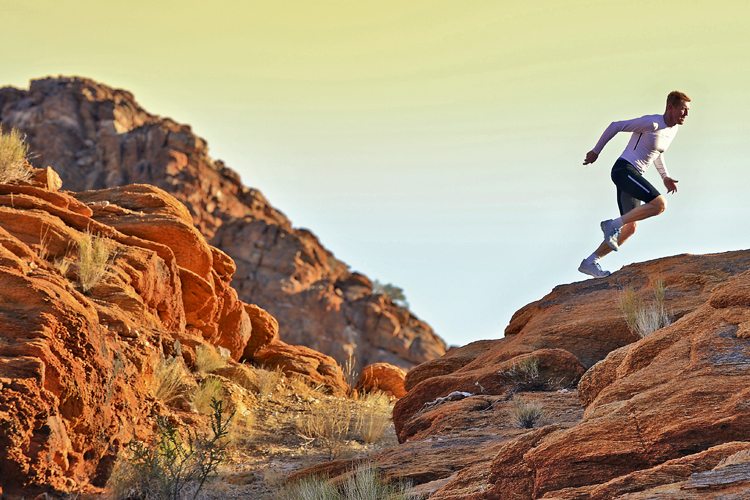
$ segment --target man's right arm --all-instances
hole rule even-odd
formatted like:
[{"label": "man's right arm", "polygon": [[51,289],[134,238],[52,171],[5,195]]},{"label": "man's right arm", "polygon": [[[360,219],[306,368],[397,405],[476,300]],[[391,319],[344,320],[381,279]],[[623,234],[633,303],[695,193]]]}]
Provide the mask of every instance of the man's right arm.
[{"label": "man's right arm", "polygon": [[617,121],[613,122],[607,127],[597,143],[591,151],[598,156],[606,144],[619,132],[653,132],[656,126],[652,117],[648,115],[630,120]]}]

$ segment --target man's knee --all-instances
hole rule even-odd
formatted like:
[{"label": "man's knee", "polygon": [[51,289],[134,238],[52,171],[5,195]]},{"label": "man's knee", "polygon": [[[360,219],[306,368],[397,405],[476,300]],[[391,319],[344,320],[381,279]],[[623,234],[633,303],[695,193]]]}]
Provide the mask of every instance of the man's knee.
[{"label": "man's knee", "polygon": [[667,203],[666,199],[662,194],[650,202],[657,214],[657,215],[663,213],[667,207]]}]

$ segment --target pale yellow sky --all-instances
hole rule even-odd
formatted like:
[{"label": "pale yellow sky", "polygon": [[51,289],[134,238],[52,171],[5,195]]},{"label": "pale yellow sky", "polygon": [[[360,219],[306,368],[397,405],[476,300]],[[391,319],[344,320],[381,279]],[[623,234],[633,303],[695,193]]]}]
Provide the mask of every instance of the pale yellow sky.
[{"label": "pale yellow sky", "polygon": [[662,112],[665,93],[679,87],[694,98],[692,115],[667,154],[668,165],[682,187],[666,216],[645,226],[626,250],[611,258],[610,267],[673,253],[731,249],[748,244],[729,224],[743,207],[746,172],[746,89],[750,87],[750,37],[746,35],[750,1],[502,1],[386,0],[238,2],[222,1],[101,2],[0,0],[0,83],[26,87],[29,79],[54,74],[87,76],[131,91],[147,110],[187,123],[208,140],[212,154],[240,172],[245,183],[259,188],[297,224],[312,228],[339,257],[371,276],[403,286],[414,309],[452,343],[499,336],[513,311],[558,284],[582,278],[574,269],[597,239],[596,223],[617,208],[607,172],[627,138],[617,137],[594,167],[583,168],[579,162],[609,121]]}]

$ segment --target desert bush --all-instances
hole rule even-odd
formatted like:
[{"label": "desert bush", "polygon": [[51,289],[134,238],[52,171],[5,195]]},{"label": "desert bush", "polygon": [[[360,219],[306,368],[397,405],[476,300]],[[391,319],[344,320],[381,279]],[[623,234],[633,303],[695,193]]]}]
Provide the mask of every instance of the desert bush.
[{"label": "desert bush", "polygon": [[258,390],[258,396],[263,399],[270,399],[279,388],[283,385],[284,379],[284,374],[280,367],[276,367],[274,370],[270,370],[259,368],[255,370],[257,378]]},{"label": "desert bush", "polygon": [[306,478],[298,482],[288,485],[275,496],[282,500],[405,500],[411,497],[407,493],[408,485],[404,483],[388,484],[382,477],[378,471],[369,463],[365,463],[354,470],[349,474],[345,482],[337,488],[324,479],[312,477]]},{"label": "desert bush", "polygon": [[296,417],[295,426],[301,435],[318,441],[328,451],[332,459],[337,456],[342,444],[346,439],[351,426],[352,414],[349,401],[343,398],[324,398],[318,405],[306,404],[304,412]]},{"label": "desert bush", "polygon": [[26,160],[28,152],[27,146],[21,133],[16,129],[11,129],[8,134],[0,132],[0,183],[6,183],[14,181],[27,181],[31,176],[31,170]]},{"label": "desert bush", "polygon": [[521,399],[515,399],[513,405],[513,409],[512,413],[515,425],[520,428],[524,428],[529,429],[534,427],[541,421],[544,416],[544,412],[542,406],[536,403],[528,403]]},{"label": "desert bush", "polygon": [[165,417],[158,417],[157,422],[157,434],[155,443],[150,445],[139,441],[131,441],[127,446],[126,456],[119,460],[108,483],[115,497],[119,499],[170,499],[175,500],[187,497],[197,498],[206,481],[226,458],[226,444],[225,439],[233,414],[226,414],[222,401],[212,400],[211,435],[202,437],[187,427],[182,433],[175,424]]},{"label": "desert bush", "polygon": [[87,292],[99,283],[106,273],[112,254],[112,242],[107,238],[96,235],[86,231],[79,241],[78,262],[77,260],[79,280],[80,285],[83,291]]},{"label": "desert bush", "polygon": [[391,401],[387,395],[381,392],[365,394],[354,406],[354,431],[364,443],[376,443],[382,439],[386,430],[390,427],[392,410]]},{"label": "desert bush", "polygon": [[514,389],[520,391],[537,390],[546,388],[546,383],[540,375],[538,358],[533,357],[527,357],[518,362],[514,362],[512,366],[507,370],[500,374],[511,383]]},{"label": "desert bush", "polygon": [[343,500],[337,488],[323,478],[313,477],[308,477],[298,481],[284,486],[281,490],[277,491],[275,497],[281,500]]},{"label": "desert bush", "polygon": [[195,364],[197,371],[205,373],[209,373],[224,367],[227,365],[227,361],[218,351],[213,345],[200,345],[195,349],[196,359]]},{"label": "desert bush", "polygon": [[208,414],[212,411],[211,404],[213,400],[222,400],[224,391],[221,380],[214,377],[206,377],[192,393],[192,403],[197,412],[204,414]]},{"label": "desert bush", "polygon": [[192,380],[181,357],[177,356],[159,360],[154,370],[154,376],[152,390],[153,396],[168,404],[182,397],[187,397],[192,388]]},{"label": "desert bush", "polygon": [[671,324],[671,320],[665,306],[665,300],[666,288],[662,279],[658,279],[653,286],[653,297],[651,301],[646,302],[631,288],[626,288],[622,293],[620,300],[620,306],[629,329],[640,337],[644,337],[658,330]]}]

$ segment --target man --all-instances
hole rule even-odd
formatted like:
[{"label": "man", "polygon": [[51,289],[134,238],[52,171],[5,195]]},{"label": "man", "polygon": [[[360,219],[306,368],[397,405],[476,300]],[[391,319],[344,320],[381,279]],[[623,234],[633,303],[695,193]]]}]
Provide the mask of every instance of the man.
[{"label": "man", "polygon": [[663,115],[648,115],[635,119],[611,123],[604,132],[595,147],[587,153],[583,165],[595,162],[604,146],[619,132],[632,132],[629,143],[612,168],[611,177],[617,188],[617,201],[621,217],[602,221],[600,226],[604,234],[604,240],[592,254],[581,262],[579,271],[594,277],[607,277],[611,272],[602,269],[598,260],[616,250],[635,232],[637,221],[661,214],[666,208],[666,198],[643,177],[643,173],[653,161],[668,192],[673,193],[677,191],[677,180],[670,177],[665,164],[663,154],[672,142],[680,125],[684,124],[689,112],[691,99],[684,93],[677,91],[668,93],[666,109]]}]

